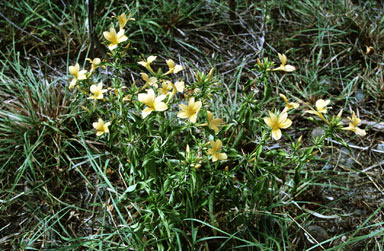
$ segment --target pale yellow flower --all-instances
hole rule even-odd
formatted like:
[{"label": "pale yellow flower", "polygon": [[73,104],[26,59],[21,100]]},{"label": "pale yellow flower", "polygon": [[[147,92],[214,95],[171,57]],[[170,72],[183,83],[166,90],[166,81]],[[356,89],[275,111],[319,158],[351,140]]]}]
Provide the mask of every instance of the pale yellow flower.
[{"label": "pale yellow flower", "polygon": [[98,122],[94,122],[93,124],[94,130],[95,128],[97,132],[96,133],[97,136],[100,136],[105,133],[109,133],[108,125],[109,127],[111,123],[112,122],[108,122],[106,123],[100,118],[99,117]]},{"label": "pale yellow flower", "polygon": [[142,93],[138,94],[138,100],[148,106],[142,111],[142,117],[145,118],[153,111],[164,111],[168,109],[168,106],[163,102],[161,101],[166,97],[165,95],[161,95],[157,97],[156,97],[153,89],[149,89],[146,94]]},{"label": "pale yellow flower", "polygon": [[327,113],[327,106],[330,102],[330,100],[326,100],[321,99],[317,100],[315,106],[316,106],[316,110],[310,107],[311,110],[307,111],[306,112],[317,115],[318,116],[324,121],[327,123],[328,123],[327,119],[326,119],[323,114]]},{"label": "pale yellow flower", "polygon": [[292,122],[289,118],[288,120],[288,116],[287,112],[284,111],[279,114],[275,114],[269,111],[268,110],[269,116],[269,117],[264,118],[265,123],[271,128],[272,128],[272,136],[275,140],[279,140],[281,138],[282,134],[280,129],[285,129],[291,126]]},{"label": "pale yellow flower", "polygon": [[182,93],[184,91],[185,85],[184,81],[176,81],[174,85],[175,85],[177,91]]},{"label": "pale yellow flower", "polygon": [[87,71],[85,70],[81,70],[80,72],[80,67],[78,63],[74,66],[69,66],[69,71],[70,73],[74,78],[71,80],[69,88],[71,90],[75,87],[78,80],[84,80],[88,77],[86,75]]},{"label": "pale yellow flower", "polygon": [[149,86],[153,86],[157,88],[158,87],[157,82],[157,78],[155,77],[150,77],[145,73],[140,73],[143,80],[146,81],[145,87]]},{"label": "pale yellow flower", "polygon": [[166,59],[166,62],[169,68],[169,71],[164,74],[165,75],[172,73],[176,73],[175,74],[183,70],[183,67],[180,65],[175,65],[174,61],[172,59],[168,59],[167,61]]},{"label": "pale yellow flower", "polygon": [[214,120],[213,115],[210,111],[207,111],[208,117],[208,124],[211,129],[215,131],[216,135],[219,131],[218,125],[219,126],[223,123],[223,119],[219,118],[215,118]]},{"label": "pale yellow flower", "polygon": [[348,118],[350,121],[349,126],[341,129],[345,130],[349,130],[352,131],[361,136],[365,136],[366,134],[365,130],[359,128],[358,126],[361,122],[361,121],[356,115],[353,111],[352,118],[348,117]]},{"label": "pale yellow flower", "polygon": [[122,29],[124,28],[127,22],[131,20],[134,21],[135,21],[135,18],[131,18],[131,13],[128,18],[124,12],[122,15],[121,13],[121,15],[117,17],[119,24],[119,28]]},{"label": "pale yellow flower", "polygon": [[287,72],[292,72],[296,70],[295,66],[289,65],[285,64],[287,63],[287,58],[285,54],[282,54],[278,53],[279,58],[281,62],[281,65],[278,67],[273,69],[273,71],[279,71],[279,70]]},{"label": "pale yellow flower", "polygon": [[283,111],[287,112],[292,109],[296,109],[300,106],[299,105],[298,103],[294,103],[294,102],[289,103],[285,95],[281,94],[280,93],[280,97],[283,98],[284,101],[286,105]]},{"label": "pale yellow flower", "polygon": [[197,115],[202,106],[202,102],[200,101],[195,102],[195,98],[193,97],[189,99],[188,104],[188,105],[183,104],[179,104],[180,110],[177,116],[180,118],[188,118],[190,122],[195,123],[197,118]]},{"label": "pale yellow flower", "polygon": [[[177,92],[183,92],[184,90],[185,85],[183,81],[177,81],[174,85],[171,81],[167,80],[163,82],[162,88],[159,89],[159,91],[165,95],[170,94],[167,103],[169,103],[171,99],[175,96]],[[172,92],[169,91],[172,90]]]},{"label": "pale yellow flower", "polygon": [[217,139],[216,142],[212,140],[209,142],[211,146],[211,148],[209,148],[207,153],[210,155],[212,155],[212,161],[215,162],[218,160],[225,160],[227,159],[227,155],[224,153],[219,152],[219,151],[222,147],[222,141],[219,139]]},{"label": "pale yellow flower", "polygon": [[98,85],[91,85],[90,90],[90,91],[92,94],[94,94],[87,98],[90,99],[95,99],[93,100],[102,99],[105,97],[103,97],[103,93],[107,92],[107,90],[106,89],[102,89],[103,84],[102,83],[101,81]]},{"label": "pale yellow flower", "polygon": [[[89,58],[85,59],[91,63],[91,68],[90,73],[93,73],[99,66],[100,68],[101,60],[100,58],[94,58],[93,60]],[[105,70],[105,66],[101,66],[104,68]]]},{"label": "pale yellow flower", "polygon": [[165,95],[171,94],[172,88],[173,88],[172,85],[173,85],[171,81],[167,80],[166,80],[162,82],[162,87],[157,90],[162,94]]},{"label": "pale yellow flower", "polygon": [[317,100],[315,106],[316,104],[316,108],[319,113],[325,113],[323,114],[327,113],[327,107],[326,107],[330,102],[330,100],[326,100],[321,99]]},{"label": "pale yellow flower", "polygon": [[103,34],[106,40],[107,40],[111,43],[108,46],[109,50],[114,50],[117,46],[118,44],[127,40],[128,40],[128,37],[124,35],[125,30],[121,28],[117,34],[116,31],[113,27],[111,27],[109,32],[107,31],[103,32]]},{"label": "pale yellow flower", "polygon": [[150,72],[154,73],[154,72],[151,67],[150,65],[155,59],[156,61],[157,56],[149,56],[146,61],[141,61],[137,63],[143,66],[149,70]]}]

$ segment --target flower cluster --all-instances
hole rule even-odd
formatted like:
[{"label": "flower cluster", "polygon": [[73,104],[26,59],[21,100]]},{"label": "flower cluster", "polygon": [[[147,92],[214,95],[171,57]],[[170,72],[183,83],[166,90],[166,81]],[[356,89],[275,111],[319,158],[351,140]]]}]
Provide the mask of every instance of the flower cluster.
[{"label": "flower cluster", "polygon": [[[173,100],[177,93],[183,93],[186,87],[184,81],[178,80],[174,82],[171,81],[168,76],[170,74],[176,74],[183,70],[184,67],[175,63],[172,59],[167,59],[166,63],[168,66],[168,71],[162,73],[161,69],[154,71],[151,65],[158,58],[155,56],[150,56],[143,60],[138,62],[138,64],[144,67],[152,76],[150,76],[146,73],[140,73],[141,77],[145,82],[145,83],[142,89],[151,88],[146,90],[148,93],[138,93],[138,100],[146,105],[146,106],[142,112],[143,119],[150,115],[152,111],[165,111],[169,108],[168,104]],[[183,95],[188,98],[187,100],[187,104],[178,104],[179,110],[177,117],[182,119],[186,119],[191,123],[196,123],[198,119],[198,115],[203,106],[202,100],[196,100],[196,96]],[[227,154],[219,152],[222,146],[222,140],[218,139],[215,141],[210,140],[211,147],[207,153],[212,156],[212,161],[223,160],[227,159]],[[219,132],[219,128],[224,121],[220,118],[213,118],[213,114],[209,111],[207,111],[208,123],[201,124],[200,126],[209,126],[217,135]],[[212,69],[208,75],[210,79],[214,71]],[[166,97],[168,97],[167,101],[165,102]],[[156,97],[156,92],[159,95]]]},{"label": "flower cluster", "polygon": [[115,29],[116,28],[110,27],[109,33],[108,31],[103,32],[103,35],[106,40],[110,42],[108,46],[109,50],[113,51],[113,50],[117,48],[118,44],[124,42],[128,40],[128,38],[125,34],[125,32],[124,28],[126,24],[129,20],[136,20],[133,18],[127,17],[125,13],[123,13],[123,14],[117,17],[119,25],[119,31],[117,34]]},{"label": "flower cluster", "polygon": [[[299,106],[299,104],[294,102],[289,102],[286,96],[280,93],[280,97],[284,100],[285,108],[281,112],[277,112],[273,113],[270,111],[268,111],[270,117],[265,117],[264,121],[272,130],[272,138],[276,140],[280,139],[282,135],[281,129],[286,129],[292,125],[292,121],[288,117],[288,112],[292,109],[297,109]],[[335,125],[337,129],[340,129],[340,122],[342,113],[342,111],[339,112],[337,116],[332,118],[331,122],[324,116],[331,107],[328,107],[330,100],[318,99],[315,104],[316,109],[315,109],[308,105],[309,109],[304,112],[318,116],[322,120],[328,125]],[[352,118],[348,118],[350,122],[348,127],[341,128],[343,130],[348,130],[352,131],[361,136],[365,136],[366,132],[358,127],[361,121],[356,115],[353,111]]]},{"label": "flower cluster", "polygon": [[[200,73],[196,74],[196,83],[186,83],[177,75],[184,70],[184,66],[176,63],[171,59],[167,59],[161,64],[167,66],[166,71],[161,67],[154,67],[157,56],[151,55],[138,61],[137,64],[143,67],[147,72],[140,72],[139,88],[136,86],[136,82],[129,87],[124,85],[120,79],[116,78],[111,82],[92,82],[91,77],[99,67],[111,66],[118,70],[119,52],[122,52],[120,44],[128,40],[124,29],[128,21],[135,19],[123,14],[117,17],[119,28],[118,33],[113,26],[102,34],[108,42],[109,54],[115,61],[111,63],[105,62],[99,58],[86,59],[90,64],[90,70],[80,69],[80,64],[68,67],[72,78],[68,88],[72,90],[77,87],[81,93],[87,95],[87,99],[92,101],[90,109],[83,108],[91,113],[98,112],[112,120],[105,122],[101,116],[97,116],[98,120],[92,124],[97,136],[101,136],[110,133],[109,126],[125,128],[127,124],[121,125],[125,119],[123,114],[132,113],[138,115],[139,119],[133,115],[133,121],[145,124],[154,123],[150,128],[160,128],[163,122],[178,120],[179,130],[189,130],[195,139],[201,140],[197,135],[202,135],[203,144],[197,143],[196,149],[204,149],[212,162],[229,159],[227,155],[223,150],[223,143],[220,138],[220,130],[225,121],[221,118],[216,116],[208,108],[209,101],[212,97],[217,83],[212,80],[213,67],[208,74]],[[270,128],[273,140],[280,140],[284,129],[291,127],[293,122],[289,117],[293,110],[297,110],[300,106],[298,102],[289,102],[285,94],[280,94],[285,106],[281,109],[277,109],[273,112],[268,110],[268,116],[264,117],[265,125]],[[353,111],[349,126],[341,128],[341,113],[335,118],[328,120],[327,116],[330,100],[318,99],[315,104],[315,108],[309,105],[304,114],[311,114],[315,115],[325,122],[330,129],[334,128],[351,131],[363,137],[367,133],[357,126],[362,122]],[[272,93],[271,89],[268,84],[268,75],[275,71],[293,72],[297,67],[287,64],[287,55],[278,54],[281,63],[279,67],[274,67],[274,63],[265,58],[262,64],[261,59],[257,59],[257,66],[263,73],[264,90],[265,94],[262,104],[267,104]],[[185,157],[191,156],[190,146],[187,145]],[[200,167],[201,163],[197,161],[193,166]],[[110,116],[109,111],[116,112]],[[195,129],[196,135],[192,134]]]},{"label": "flower cluster", "polygon": [[[89,86],[89,95],[88,99],[94,100],[95,105],[97,100],[104,100],[105,98],[104,94],[110,89],[114,90],[116,94],[117,90],[113,88],[104,89],[102,82],[96,84],[91,81],[90,80],[91,75],[95,73],[97,68],[101,67],[105,69],[105,64],[100,58],[96,58],[92,59],[88,58],[86,60],[92,65],[89,71],[84,69],[80,71],[80,66],[77,62],[74,66],[69,66],[69,72],[73,77],[70,82],[69,89],[72,90],[77,86],[80,91],[86,95],[88,87]],[[129,20],[134,20],[132,17],[127,17],[125,13],[123,14],[117,17],[119,25],[119,32],[116,32],[115,28],[111,27],[109,31],[103,32],[104,37],[109,43],[108,47],[110,51],[115,50],[119,44],[129,39],[124,33],[125,33],[124,27]],[[93,123],[93,126],[96,131],[96,135],[99,136],[103,135],[105,133],[109,133],[109,128],[108,128],[111,124],[111,122],[104,122],[104,120],[99,117],[98,121]],[[88,107],[83,109],[89,111]],[[90,83],[88,86],[86,85]]]}]

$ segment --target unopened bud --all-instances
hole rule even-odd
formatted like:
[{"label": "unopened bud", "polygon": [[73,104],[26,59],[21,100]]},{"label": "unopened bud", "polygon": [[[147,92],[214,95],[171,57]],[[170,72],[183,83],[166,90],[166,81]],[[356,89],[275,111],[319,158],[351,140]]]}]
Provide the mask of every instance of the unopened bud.
[{"label": "unopened bud", "polygon": [[186,157],[189,157],[190,155],[190,148],[188,144],[187,143],[186,150]]},{"label": "unopened bud", "polygon": [[303,138],[302,134],[297,141],[297,144],[300,145],[302,141],[302,136]]},{"label": "unopened bud", "polygon": [[201,83],[201,78],[199,73],[196,73],[196,77],[199,83],[200,81]]},{"label": "unopened bud", "polygon": [[214,70],[214,68],[211,68],[211,69],[208,74],[208,80],[210,80],[213,74]]},{"label": "unopened bud", "polygon": [[337,117],[337,119],[341,119],[341,117],[343,112],[342,108],[337,115],[336,119]]}]

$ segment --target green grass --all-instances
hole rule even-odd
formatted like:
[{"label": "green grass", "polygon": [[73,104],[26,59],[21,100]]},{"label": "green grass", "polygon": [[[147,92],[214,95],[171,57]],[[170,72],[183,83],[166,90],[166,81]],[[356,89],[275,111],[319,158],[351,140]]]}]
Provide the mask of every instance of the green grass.
[{"label": "green grass", "polygon": [[[131,49],[114,56],[105,57],[107,70],[99,68],[92,78],[117,91],[104,93],[105,97],[95,103],[79,90],[68,91],[70,79],[68,67],[78,62],[82,68],[89,69],[89,64],[83,61],[89,55],[86,8],[82,3],[68,5],[65,1],[28,1],[0,3],[2,33],[11,34],[1,39],[0,104],[0,247],[5,250],[234,250],[379,250],[383,247],[382,228],[383,184],[378,167],[367,172],[361,171],[383,160],[383,153],[373,151],[383,139],[383,132],[370,122],[383,122],[382,103],[384,95],[382,79],[384,21],[381,2],[375,1],[260,1],[236,1],[235,9],[226,1],[157,1],[137,0],[129,3],[96,1],[95,30],[98,38],[107,45],[101,33],[117,22],[112,16],[132,13],[136,21],[128,22],[126,34],[131,42]],[[141,112],[145,105],[138,101],[137,95],[144,84],[139,72],[174,81],[185,80],[184,94],[178,93],[170,102],[166,112],[155,111],[143,120]],[[320,98],[332,100],[327,115],[328,120],[342,109],[345,127],[353,111],[357,112],[368,135],[364,137],[326,125],[314,115],[304,112]],[[278,141],[271,139],[271,129],[263,122],[269,111],[282,110],[284,105],[279,93],[285,94],[290,102],[299,102],[301,107],[288,113],[293,125],[283,131],[283,137]],[[153,68],[168,71],[164,59],[171,58],[186,69],[175,75],[151,74],[136,63],[143,56],[158,55]],[[177,117],[179,104],[188,102],[182,95],[190,93],[204,103],[196,124]],[[268,58],[279,67],[278,51],[287,55],[289,63],[298,69],[291,73],[258,70],[256,59]],[[228,159],[214,162],[208,157],[209,140],[221,139]],[[206,126],[206,110],[226,121],[217,135]],[[99,118],[112,122],[109,133],[97,138],[91,124]],[[324,128],[325,134],[318,138],[311,138],[312,129],[318,126]],[[325,239],[312,230],[314,225],[328,232]],[[90,79],[79,83],[83,91],[89,92]],[[212,78],[206,77],[212,66],[215,70]],[[371,46],[375,49],[367,55],[365,46]],[[131,94],[131,101],[121,101],[127,94]],[[341,147],[349,149],[349,156],[342,152]]]}]

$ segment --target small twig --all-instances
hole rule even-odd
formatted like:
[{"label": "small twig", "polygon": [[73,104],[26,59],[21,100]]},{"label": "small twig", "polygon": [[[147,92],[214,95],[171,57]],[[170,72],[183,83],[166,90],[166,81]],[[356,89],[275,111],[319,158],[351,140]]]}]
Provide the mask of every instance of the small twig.
[{"label": "small twig", "polygon": [[320,247],[324,250],[326,249],[315,239],[317,238],[315,238],[303,227],[291,216],[288,213],[287,215],[292,221],[296,223],[296,225],[304,231],[313,241],[317,243],[318,246],[319,244],[319,248]]},{"label": "small twig", "polygon": [[[362,150],[365,151],[369,150],[374,152],[383,153],[384,153],[384,151],[370,148],[371,147],[362,147],[355,145],[349,144],[347,145],[351,148]],[[340,145],[344,145],[343,144],[337,141],[330,138],[326,138],[327,141]]]},{"label": "small twig", "polygon": [[43,42],[45,41],[40,38],[26,31],[20,27],[18,26],[6,17],[0,12],[0,16],[4,18],[6,21],[19,30],[38,40],[43,43],[45,43]]},{"label": "small twig", "polygon": [[384,165],[384,160],[382,160],[382,161],[373,165],[362,170],[362,172],[366,172],[374,168],[379,166]]}]

